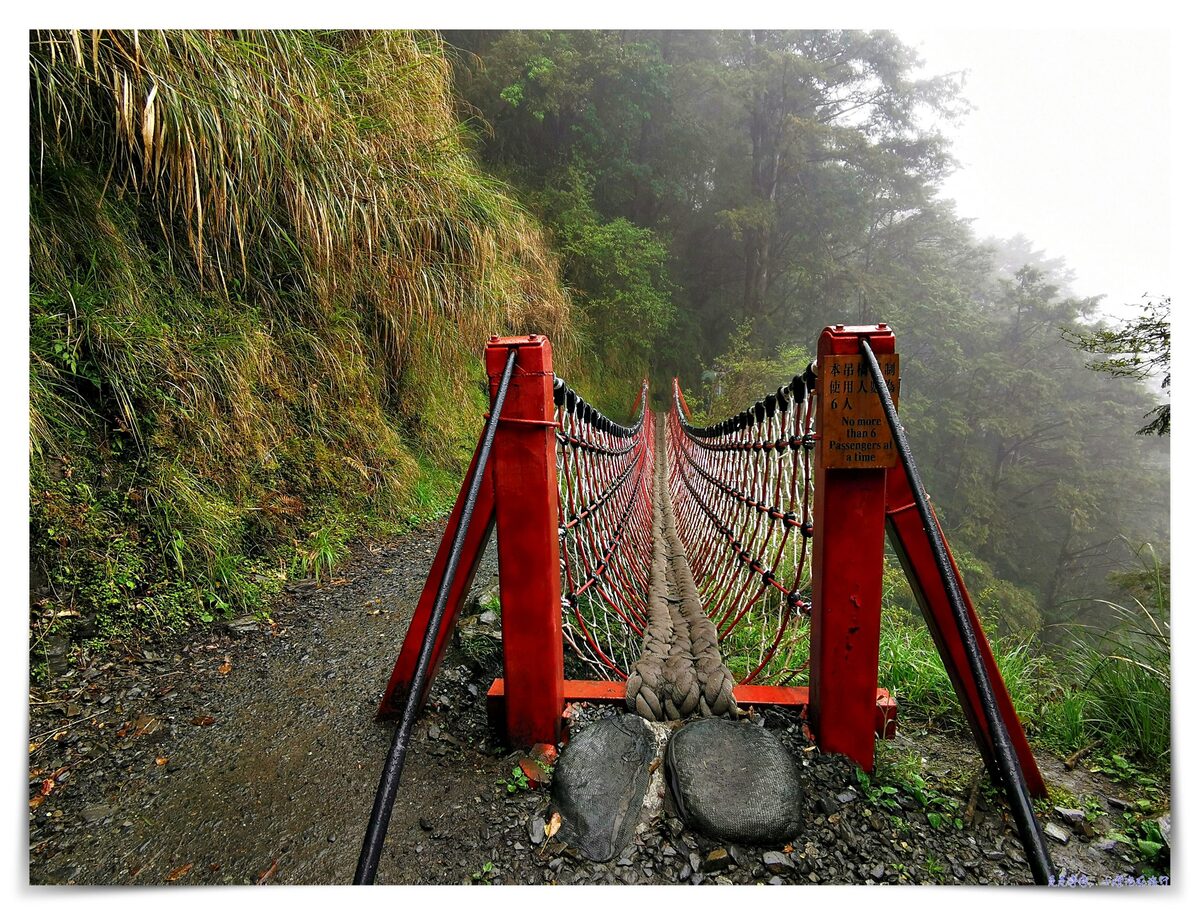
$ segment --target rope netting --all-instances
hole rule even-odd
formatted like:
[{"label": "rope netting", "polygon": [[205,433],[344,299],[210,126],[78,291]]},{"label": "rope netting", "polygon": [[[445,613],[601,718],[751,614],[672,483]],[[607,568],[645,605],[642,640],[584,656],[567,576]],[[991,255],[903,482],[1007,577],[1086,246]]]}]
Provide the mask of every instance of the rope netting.
[{"label": "rope netting", "polygon": [[580,659],[604,679],[625,679],[639,653],[646,622],[651,536],[654,443],[647,417],[648,384],[641,388],[637,421],[626,427],[606,417],[556,377],[555,388],[560,550],[564,639]]},{"label": "rope netting", "polygon": [[788,684],[805,675],[808,665],[808,643],[811,590],[807,549],[812,536],[812,497],[813,404],[806,376],[800,376],[731,418],[701,428],[689,424],[676,383],[666,448],[671,478],[671,494],[683,544],[708,613],[716,624],[721,652],[739,682]]},{"label": "rope netting", "polygon": [[789,684],[803,679],[807,668],[811,590],[807,557],[811,536],[813,413],[807,376],[800,376],[730,419],[699,428],[690,423],[677,384],[673,391],[673,408],[662,419],[657,447],[645,383],[640,392],[636,422],[624,427],[602,414],[559,379],[555,382],[564,640],[581,662],[602,679],[628,679],[631,704],[639,691],[645,701],[637,707],[647,717],[685,717],[691,713],[722,714],[732,709],[731,682]]}]

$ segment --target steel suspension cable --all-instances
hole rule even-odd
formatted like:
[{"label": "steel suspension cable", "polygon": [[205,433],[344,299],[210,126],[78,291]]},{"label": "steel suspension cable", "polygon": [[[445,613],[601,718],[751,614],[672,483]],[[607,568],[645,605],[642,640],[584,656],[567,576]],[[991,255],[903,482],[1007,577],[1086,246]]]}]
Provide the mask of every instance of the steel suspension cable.
[{"label": "steel suspension cable", "polygon": [[929,508],[928,496],[923,486],[907,437],[889,393],[883,373],[868,340],[863,337],[861,346],[911,489],[916,498],[916,506],[937,565],[942,584],[949,599],[957,630],[962,641],[986,721],[993,750],[1003,784],[1035,882],[1042,885],[1049,884],[1053,869],[1045,837],[1033,808],[1032,800],[1010,735],[1003,721],[992,684],[986,670],[974,628],[971,623],[963,596],[940,531]]},{"label": "steel suspension cable", "polygon": [[517,351],[514,347],[509,353],[487,424],[468,491],[420,650],[414,673],[379,782],[353,881],[357,886],[374,883],[412,732],[425,691],[425,682],[431,670],[435,642],[449,601],[450,590],[462,555],[464,544],[488,461],[511,378],[516,364]]}]

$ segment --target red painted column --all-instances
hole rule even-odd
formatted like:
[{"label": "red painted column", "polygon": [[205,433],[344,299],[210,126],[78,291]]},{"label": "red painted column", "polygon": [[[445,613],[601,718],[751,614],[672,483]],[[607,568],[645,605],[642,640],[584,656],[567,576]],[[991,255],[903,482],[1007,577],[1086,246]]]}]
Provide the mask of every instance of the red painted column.
[{"label": "red painted column", "polygon": [[[814,458],[813,612],[812,617],[810,719],[822,751],[844,753],[866,771],[873,770],[884,547],[884,529],[887,470],[880,466],[835,468],[824,426],[831,396],[826,368],[862,363],[859,340],[867,336],[876,355],[895,353],[895,339],[886,326],[838,326],[824,329],[819,341],[816,396],[817,436]],[[891,458],[879,463],[894,463],[894,445]],[[877,394],[869,394],[878,407]]]},{"label": "red painted column", "polygon": [[510,349],[517,348],[518,356],[491,456],[499,568],[504,670],[505,714],[508,741],[515,746],[558,742],[564,705],[558,498],[551,347],[546,336],[531,335],[524,337],[493,338],[487,347],[486,362],[493,399]]}]

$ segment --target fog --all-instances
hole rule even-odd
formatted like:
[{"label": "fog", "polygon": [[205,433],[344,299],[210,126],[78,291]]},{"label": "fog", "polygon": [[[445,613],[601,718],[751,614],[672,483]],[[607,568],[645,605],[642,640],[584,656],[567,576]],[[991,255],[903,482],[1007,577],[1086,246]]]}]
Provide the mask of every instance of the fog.
[{"label": "fog", "polygon": [[964,95],[974,108],[957,126],[941,121],[962,167],[945,181],[943,195],[956,200],[961,215],[972,219],[980,237],[1023,235],[1050,257],[1063,257],[1075,274],[1074,292],[1081,295],[1106,295],[1101,311],[1125,317],[1144,294],[1165,295],[1172,290],[1170,270],[1169,39],[1166,31],[1130,30],[974,30],[930,31],[900,28],[897,33],[923,55],[926,75],[966,70]]}]

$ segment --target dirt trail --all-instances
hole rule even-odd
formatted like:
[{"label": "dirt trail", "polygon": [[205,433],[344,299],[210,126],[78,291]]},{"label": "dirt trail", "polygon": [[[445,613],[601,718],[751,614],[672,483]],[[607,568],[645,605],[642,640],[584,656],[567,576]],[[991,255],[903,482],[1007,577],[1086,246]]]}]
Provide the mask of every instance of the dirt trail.
[{"label": "dirt trail", "polygon": [[[51,771],[74,762],[69,778],[31,814],[31,883],[161,883],[174,875],[179,883],[246,883],[266,873],[273,883],[345,883],[352,876],[378,773],[390,739],[391,727],[374,723],[372,715],[423,583],[441,530],[435,527],[411,536],[403,545],[361,555],[347,571],[345,583],[314,587],[274,612],[275,626],[241,636],[206,633],[160,651],[165,662],[136,664],[135,679],[104,673],[71,705],[76,719],[101,713],[31,755],[30,766]],[[458,881],[462,867],[477,868],[469,826],[477,818],[479,785],[491,786],[498,764],[479,703],[470,694],[463,669],[447,664],[433,690],[435,708],[426,714],[409,760],[380,871],[381,881]],[[445,819],[466,842],[447,836],[436,856],[414,856],[411,849],[429,841],[419,821],[435,826]],[[56,705],[34,706],[30,733],[48,732],[65,719]],[[133,738],[137,721],[160,722],[152,733]],[[428,738],[429,728],[440,723],[446,740]],[[115,736],[125,721],[133,724],[125,738]],[[228,675],[218,673],[228,657]]]},{"label": "dirt trail", "polygon": [[[31,694],[30,882],[37,884],[349,883],[392,727],[374,723],[373,714],[442,532],[436,524],[390,546],[362,550],[332,584],[300,586],[273,611],[274,626],[214,627],[135,646],[106,664],[76,673],[53,692]],[[522,786],[510,774],[518,759],[488,731],[483,700],[497,658],[470,666],[452,650],[431,691],[431,704],[418,722],[379,870],[379,883],[680,883],[1028,882],[1028,871],[1000,802],[982,791],[974,821],[964,829],[930,827],[926,810],[904,789],[890,808],[866,796],[847,760],[814,751],[795,717],[770,711],[765,719],[799,759],[805,784],[805,833],[780,850],[725,847],[685,830],[678,819],[667,814],[612,862],[591,865],[543,834],[547,792]],[[924,756],[926,784],[965,806],[968,775],[979,766],[974,749],[963,739],[910,733],[885,752]],[[1132,862],[1074,836],[1066,847],[1054,846],[1056,865],[1093,874],[1132,872]],[[486,586],[495,574],[494,551],[483,562],[477,583]],[[1061,781],[1062,763],[1045,760],[1048,779]],[[594,707],[578,710],[583,720],[616,711]],[[1119,794],[1111,785],[1096,784],[1088,791]]]}]

